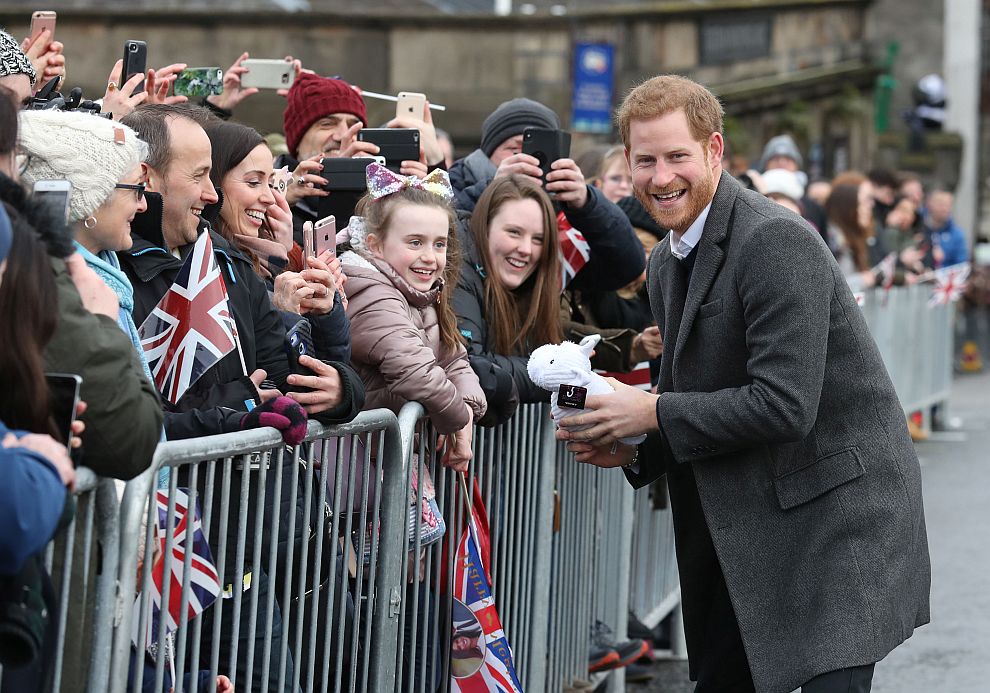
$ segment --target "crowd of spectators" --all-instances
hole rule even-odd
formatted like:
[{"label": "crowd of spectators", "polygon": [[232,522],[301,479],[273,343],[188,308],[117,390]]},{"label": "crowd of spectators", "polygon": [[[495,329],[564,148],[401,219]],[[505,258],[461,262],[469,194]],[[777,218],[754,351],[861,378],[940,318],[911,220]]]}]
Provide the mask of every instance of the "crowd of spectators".
[{"label": "crowd of spectators", "polygon": [[[521,97],[502,103],[480,125],[477,149],[452,162],[449,139],[435,126],[428,102],[421,114],[399,115],[384,127],[417,129],[420,157],[367,167],[368,192],[337,219],[336,246],[312,253],[305,236],[336,194],[324,162],[337,158],[375,158],[381,149],[358,135],[369,123],[361,90],[337,77],[324,77],[288,57],[295,81],[284,93],[284,152],[267,136],[231,120],[250,108],[255,89],[242,88],[246,52],[224,73],[223,92],[194,103],[169,91],[185,64],[123,76],[120,62],[111,69],[100,115],[38,99],[36,92],[65,75],[64,47],[43,34],[21,43],[0,32],[0,356],[1,516],[7,520],[0,550],[0,576],[5,581],[39,569],[39,552],[62,524],[78,464],[105,476],[127,481],[150,466],[157,443],[275,424],[288,446],[300,443],[308,418],[329,424],[351,421],[361,410],[420,401],[451,451],[443,461],[457,471],[468,467],[474,425],[492,426],[510,419],[519,403],[547,401],[549,393],[530,382],[526,358],[539,345],[602,334],[592,365],[617,375],[648,366],[655,375],[664,345],[644,290],[646,257],[667,234],[632,194],[630,171],[621,147],[606,147],[550,162],[548,173],[522,145],[526,128],[560,129],[560,116],[542,103]],[[966,260],[966,238],[951,219],[952,193],[938,188],[925,194],[917,177],[880,170],[808,183],[799,149],[788,135],[772,138],[748,183],[808,221],[809,233],[820,233],[854,288],[914,282],[931,270]],[[239,338],[239,347],[209,368],[176,402],[158,392],[137,330],[173,284],[201,234],[209,234]],[[71,440],[58,439],[44,373],[78,374],[82,388]],[[54,180],[72,183],[66,215],[31,195],[35,183]],[[254,649],[255,682],[261,678],[262,647],[277,651],[281,630],[259,621]],[[302,322],[312,334],[314,352],[292,360],[286,351],[286,335]],[[4,668],[3,689],[30,686],[46,675],[44,667]],[[264,537],[264,541],[301,541],[303,509],[266,495],[266,508],[297,515],[297,536]],[[234,633],[206,625],[200,647],[207,654],[218,636],[224,653]],[[220,671],[241,679],[246,660],[220,658]],[[275,586],[262,571],[251,583],[262,601]],[[229,624],[235,602],[224,599],[214,610]],[[246,529],[230,521],[228,531],[254,537],[250,512]],[[240,515],[238,500],[212,514]],[[563,229],[579,231],[578,253],[562,244],[575,242]],[[225,568],[234,572],[235,552],[228,551]],[[46,597],[52,609],[49,579],[42,574]],[[215,689],[228,690],[229,680],[220,676]]]}]

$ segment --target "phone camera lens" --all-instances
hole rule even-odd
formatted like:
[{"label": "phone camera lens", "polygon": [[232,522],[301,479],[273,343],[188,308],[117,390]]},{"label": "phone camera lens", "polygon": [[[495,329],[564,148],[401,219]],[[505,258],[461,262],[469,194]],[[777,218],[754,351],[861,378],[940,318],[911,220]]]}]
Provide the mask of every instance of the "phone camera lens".
[{"label": "phone camera lens", "polygon": [[134,53],[138,51],[138,46],[135,44],[130,44],[129,48],[130,52]]}]

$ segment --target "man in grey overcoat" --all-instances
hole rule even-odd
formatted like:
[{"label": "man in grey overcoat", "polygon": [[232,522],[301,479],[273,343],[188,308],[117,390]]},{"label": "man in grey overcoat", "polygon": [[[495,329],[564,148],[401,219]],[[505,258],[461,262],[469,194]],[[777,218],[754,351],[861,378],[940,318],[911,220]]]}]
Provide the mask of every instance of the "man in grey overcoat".
[{"label": "man in grey overcoat", "polygon": [[[704,87],[682,77],[660,76],[633,89],[618,112],[619,123],[638,198],[661,226],[672,230],[650,256],[647,281],[652,309],[665,344],[656,396],[615,382],[617,395],[589,396],[585,406],[596,411],[563,419],[559,433],[582,462],[622,468],[637,489],[666,473],[671,499],[691,676],[698,692],[758,691],[762,693],[870,691],[875,663],[929,620],[930,565],[923,509],[920,468],[898,399],[858,305],[824,242],[801,218],[742,186],[719,167],[723,149],[721,105]],[[622,446],[617,439],[648,433],[639,448]]]}]

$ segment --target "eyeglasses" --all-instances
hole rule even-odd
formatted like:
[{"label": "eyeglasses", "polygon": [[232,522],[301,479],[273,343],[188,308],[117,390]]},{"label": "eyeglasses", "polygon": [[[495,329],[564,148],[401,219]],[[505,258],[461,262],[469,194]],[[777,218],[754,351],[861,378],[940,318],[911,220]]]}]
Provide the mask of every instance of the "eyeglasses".
[{"label": "eyeglasses", "polygon": [[142,183],[136,184],[131,184],[117,183],[115,188],[135,191],[136,200],[141,200],[145,192],[146,185]]}]

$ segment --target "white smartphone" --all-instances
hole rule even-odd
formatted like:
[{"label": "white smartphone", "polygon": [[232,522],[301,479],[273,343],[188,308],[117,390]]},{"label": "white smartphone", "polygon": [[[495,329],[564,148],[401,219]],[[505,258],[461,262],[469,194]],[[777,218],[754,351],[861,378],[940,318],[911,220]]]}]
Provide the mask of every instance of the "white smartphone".
[{"label": "white smartphone", "polygon": [[241,77],[241,86],[245,88],[253,87],[261,89],[287,89],[291,87],[295,78],[295,71],[292,64],[282,59],[247,59],[242,62],[242,66],[248,69]]},{"label": "white smartphone", "polygon": [[40,180],[35,182],[33,189],[33,197],[40,200],[62,214],[66,221],[68,221],[69,207],[72,189],[71,183],[66,180]]},{"label": "white smartphone", "polygon": [[313,228],[314,236],[314,253],[317,258],[329,249],[331,257],[335,256],[336,248],[336,221],[334,215],[330,215],[319,220],[315,223]]},{"label": "white smartphone", "polygon": [[426,101],[426,97],[424,93],[406,92],[399,92],[397,96],[396,109],[396,118],[411,117],[421,121],[424,119],[424,113]]}]

